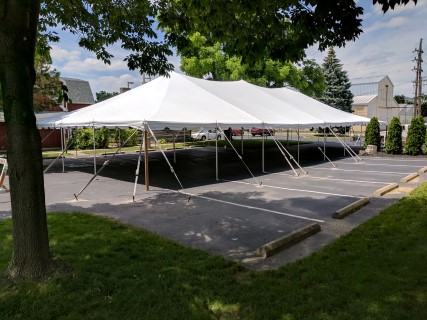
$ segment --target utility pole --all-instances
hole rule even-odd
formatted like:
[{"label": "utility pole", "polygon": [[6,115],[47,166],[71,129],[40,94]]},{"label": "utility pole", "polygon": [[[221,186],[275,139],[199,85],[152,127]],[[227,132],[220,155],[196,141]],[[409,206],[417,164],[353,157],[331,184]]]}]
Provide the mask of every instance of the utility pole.
[{"label": "utility pole", "polygon": [[414,117],[416,116],[420,116],[421,114],[421,109],[422,87],[422,81],[423,83],[422,76],[422,61],[423,63],[422,56],[423,51],[422,48],[422,39],[420,39],[419,48],[414,50],[414,53],[417,53],[417,57],[413,60],[417,62],[417,66],[412,70],[416,71],[415,89],[414,108]]}]

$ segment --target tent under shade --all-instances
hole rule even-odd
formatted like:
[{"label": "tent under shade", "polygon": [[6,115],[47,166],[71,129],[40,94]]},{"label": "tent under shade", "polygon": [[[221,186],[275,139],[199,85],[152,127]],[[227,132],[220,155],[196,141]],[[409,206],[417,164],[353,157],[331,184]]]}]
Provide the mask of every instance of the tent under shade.
[{"label": "tent under shade", "polygon": [[263,126],[280,128],[307,127],[367,124],[370,119],[348,113],[335,109],[305,95],[285,88],[276,89],[264,88],[252,85],[244,81],[212,81],[195,78],[172,72],[169,78],[161,77],[117,96],[73,112],[60,114],[49,118],[40,119],[37,123],[38,128],[75,128],[90,127],[99,128],[103,127],[114,128],[143,128],[146,124],[153,130],[160,130],[166,127],[179,130],[185,127],[209,126],[240,127]]}]

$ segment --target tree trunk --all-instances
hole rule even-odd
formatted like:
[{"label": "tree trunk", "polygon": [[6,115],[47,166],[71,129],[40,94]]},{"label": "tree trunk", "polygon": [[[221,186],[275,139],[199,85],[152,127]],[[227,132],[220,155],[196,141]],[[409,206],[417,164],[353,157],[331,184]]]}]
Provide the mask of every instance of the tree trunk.
[{"label": "tree trunk", "polygon": [[31,0],[0,0],[0,81],[2,89],[5,119],[7,128],[9,176],[13,229],[13,255],[8,271],[10,276],[40,278],[49,274],[51,270],[51,262],[49,250],[44,187],[43,170],[40,136],[36,126],[36,121],[33,110],[34,58],[34,54],[40,2]]}]

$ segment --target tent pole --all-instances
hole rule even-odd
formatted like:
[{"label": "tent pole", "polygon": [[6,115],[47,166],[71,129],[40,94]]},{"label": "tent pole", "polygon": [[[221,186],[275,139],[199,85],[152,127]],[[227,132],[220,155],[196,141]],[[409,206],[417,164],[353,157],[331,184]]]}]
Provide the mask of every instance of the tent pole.
[{"label": "tent pole", "polygon": [[300,161],[300,137],[299,126],[298,124],[297,133],[298,137],[297,146],[297,160],[299,164]]},{"label": "tent pole", "polygon": [[144,163],[145,179],[146,191],[149,191],[149,169],[148,150],[148,132],[146,126],[144,129]]},{"label": "tent pole", "polygon": [[[178,177],[173,167],[167,157],[162,147],[161,148],[161,144],[159,144],[157,139],[152,130],[149,126],[147,122],[146,124],[146,127],[150,132],[152,136],[156,143],[157,144],[159,145],[160,151],[161,152],[171,171],[175,177],[181,188],[182,189],[184,189],[181,182]],[[190,196],[188,199],[189,202],[190,198]]]},{"label": "tent pole", "polygon": [[176,148],[175,137],[175,133],[174,131],[172,132],[173,138],[173,152],[174,160],[174,164],[176,164]]},{"label": "tent pole", "polygon": [[326,161],[326,127],[324,127],[323,132],[324,136],[323,147],[324,161]]},{"label": "tent pole", "polygon": [[93,122],[93,146],[94,150],[93,155],[94,169],[94,173],[95,175],[97,171],[96,164],[96,148],[95,131],[95,127]]},{"label": "tent pole", "polygon": [[60,130],[61,136],[61,154],[62,166],[62,170],[63,174],[65,172],[64,155],[64,138],[63,129],[62,126]]},{"label": "tent pole", "polygon": [[186,149],[186,128],[184,128],[184,136],[183,141],[184,143],[183,148]]},{"label": "tent pole", "polygon": [[219,179],[219,175],[218,156],[218,133],[217,135],[218,129],[218,124],[216,124],[215,131],[215,150],[216,172],[216,181],[220,180]]},{"label": "tent pole", "polygon": [[68,150],[71,146],[74,140],[74,136],[73,138],[65,148],[50,164],[44,169],[43,173],[46,173],[56,162],[63,154],[64,153]]},{"label": "tent pole", "polygon": [[261,184],[255,177],[252,172],[246,164],[243,159],[241,155],[240,156],[237,150],[236,150],[234,146],[228,138],[224,131],[221,127],[218,127],[219,131],[224,135],[225,139],[230,145],[231,147],[238,157],[242,162],[246,168],[252,176],[258,185],[260,186],[262,185],[262,181]]},{"label": "tent pole", "polygon": [[142,149],[144,138],[144,134],[142,130],[141,132],[141,139],[139,153],[137,165],[137,168],[135,174],[135,178],[133,196],[133,202],[135,202],[135,199],[137,184],[139,176],[140,164],[142,156]]},{"label": "tent pole", "polygon": [[265,126],[263,121],[262,126],[262,172],[265,173],[265,159],[264,152],[265,154],[264,145],[264,140],[265,136],[264,134]]},{"label": "tent pole", "polygon": [[242,156],[244,151],[244,147],[243,140],[244,140],[243,137],[244,133],[244,129],[245,128],[241,127],[241,154]]},{"label": "tent pole", "polygon": [[134,131],[116,151],[111,157],[110,159],[105,161],[102,166],[93,176],[85,186],[76,194],[74,194],[75,199],[78,200],[78,197],[90,184],[100,173],[109,163],[120,151],[126,144],[134,135],[138,130],[138,128],[137,127]]}]

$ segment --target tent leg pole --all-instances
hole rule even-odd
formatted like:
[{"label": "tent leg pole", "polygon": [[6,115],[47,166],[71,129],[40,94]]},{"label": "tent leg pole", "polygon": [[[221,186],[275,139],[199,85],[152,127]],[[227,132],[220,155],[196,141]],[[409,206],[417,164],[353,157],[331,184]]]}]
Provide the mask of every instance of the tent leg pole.
[{"label": "tent leg pole", "polygon": [[93,124],[93,146],[94,150],[93,154],[94,170],[94,171],[95,176],[97,172],[96,165],[96,146],[95,131],[95,127]]},{"label": "tent leg pole", "polygon": [[62,170],[63,174],[65,172],[64,155],[64,137],[63,128],[60,129],[61,137],[61,148],[62,156],[61,154],[62,166]]},{"label": "tent leg pole", "polygon": [[300,136],[299,127],[298,125],[297,133],[298,137],[297,146],[297,158],[299,164],[300,161]]},{"label": "tent leg pole", "polygon": [[324,161],[326,161],[326,127],[324,127],[323,132],[324,136],[323,147]]},{"label": "tent leg pole", "polygon": [[135,202],[135,198],[137,185],[139,176],[140,165],[142,156],[142,150],[144,138],[142,132],[141,137],[141,139],[139,153],[137,165],[137,168],[135,174],[135,178],[133,196],[133,202]]},{"label": "tent leg pole", "polygon": [[244,144],[243,139],[244,141],[243,137],[244,133],[244,129],[245,128],[241,127],[241,155],[243,155],[244,149]]},{"label": "tent leg pole", "polygon": [[145,127],[144,132],[144,161],[145,179],[146,191],[149,191],[149,172],[148,153],[148,132]]},{"label": "tent leg pole", "polygon": [[218,157],[218,137],[217,133],[218,129],[218,124],[215,129],[215,135],[216,133],[215,142],[215,154],[216,170],[216,181],[219,181],[219,174]]},{"label": "tent leg pole", "polygon": [[263,122],[262,127],[262,172],[265,173],[265,151],[264,140],[265,136],[264,134],[265,126]]},{"label": "tent leg pole", "polygon": [[183,142],[184,146],[183,144],[183,149],[186,149],[186,128],[184,128],[184,133]]},{"label": "tent leg pole", "polygon": [[175,134],[176,133],[172,132],[173,138],[173,152],[174,160],[174,164],[176,164],[176,145],[175,138]]}]

